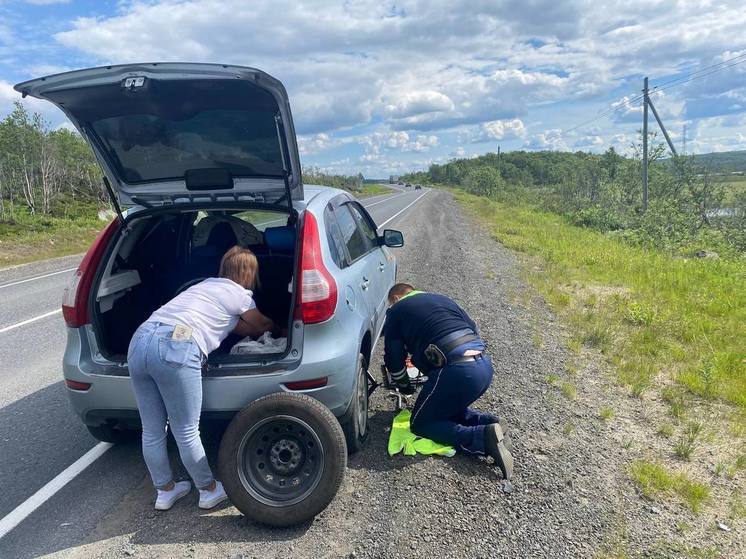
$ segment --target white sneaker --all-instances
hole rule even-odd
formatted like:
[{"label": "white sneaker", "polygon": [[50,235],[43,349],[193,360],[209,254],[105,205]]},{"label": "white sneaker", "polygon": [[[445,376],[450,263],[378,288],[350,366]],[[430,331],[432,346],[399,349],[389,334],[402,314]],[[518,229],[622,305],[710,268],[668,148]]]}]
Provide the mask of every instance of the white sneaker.
[{"label": "white sneaker", "polygon": [[221,481],[216,481],[216,487],[212,491],[208,490],[199,490],[200,497],[198,506],[202,509],[210,509],[216,506],[228,498]]},{"label": "white sneaker", "polygon": [[158,489],[157,492],[157,498],[155,504],[155,510],[168,510],[174,505],[176,501],[190,493],[191,489],[191,483],[188,481],[180,481],[175,483],[173,488],[169,491]]}]

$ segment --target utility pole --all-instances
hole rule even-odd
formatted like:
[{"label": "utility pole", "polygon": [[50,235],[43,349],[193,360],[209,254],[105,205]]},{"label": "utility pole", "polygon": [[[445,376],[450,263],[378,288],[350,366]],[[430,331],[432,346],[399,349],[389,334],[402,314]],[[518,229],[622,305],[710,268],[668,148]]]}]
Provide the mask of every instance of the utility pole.
[{"label": "utility pole", "polygon": [[[673,156],[674,160],[678,155],[675,147],[655,107],[650,98],[648,84],[648,77],[644,77],[643,98],[643,167],[642,171],[643,201],[643,211],[646,211],[648,207],[648,169],[649,165],[648,148],[648,109],[651,110],[664,136]],[[686,126],[684,126],[684,149],[685,151],[686,133]]]},{"label": "utility pole", "polygon": [[686,140],[687,128],[686,124],[683,125],[682,144],[682,154],[686,156]]},{"label": "utility pole", "polygon": [[642,177],[643,199],[643,211],[646,211],[648,206],[648,103],[648,77],[644,77],[643,100],[643,154]]}]

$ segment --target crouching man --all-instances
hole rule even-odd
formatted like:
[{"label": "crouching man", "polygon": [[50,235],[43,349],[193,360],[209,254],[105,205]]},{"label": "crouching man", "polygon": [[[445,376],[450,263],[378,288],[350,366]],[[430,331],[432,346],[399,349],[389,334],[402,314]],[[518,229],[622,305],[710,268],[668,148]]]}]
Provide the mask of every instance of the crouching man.
[{"label": "crouching man", "polygon": [[462,308],[446,296],[416,291],[411,285],[400,283],[392,287],[388,295],[390,307],[387,313],[385,328],[385,364],[390,375],[402,393],[412,394],[414,390],[406,370],[405,361],[407,354],[411,354],[413,364],[428,376],[412,411],[411,429],[414,434],[451,446],[469,453],[493,456],[505,479],[510,479],[513,468],[513,458],[506,445],[507,440],[496,416],[471,409],[467,407],[481,397],[490,385],[493,375],[493,367],[474,322]]}]

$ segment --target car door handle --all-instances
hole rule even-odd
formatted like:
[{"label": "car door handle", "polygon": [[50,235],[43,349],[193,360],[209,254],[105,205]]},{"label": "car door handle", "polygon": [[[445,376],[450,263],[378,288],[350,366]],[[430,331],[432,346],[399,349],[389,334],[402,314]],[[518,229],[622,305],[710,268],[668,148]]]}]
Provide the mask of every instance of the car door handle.
[{"label": "car door handle", "polygon": [[361,285],[361,287],[363,290],[367,290],[369,286],[370,282],[369,279],[364,276],[363,277],[363,281]]},{"label": "car door handle", "polygon": [[381,273],[382,272],[384,271],[386,266],[384,262],[379,262],[378,269]]}]

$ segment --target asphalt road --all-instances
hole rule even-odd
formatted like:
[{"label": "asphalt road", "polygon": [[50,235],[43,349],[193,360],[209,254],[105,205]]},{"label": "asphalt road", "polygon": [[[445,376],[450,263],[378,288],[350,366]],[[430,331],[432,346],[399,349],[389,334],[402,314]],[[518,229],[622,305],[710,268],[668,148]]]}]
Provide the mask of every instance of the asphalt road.
[{"label": "asphalt road", "polygon": [[[69,407],[62,383],[60,365],[65,343],[65,330],[59,309],[63,290],[80,259],[79,255],[0,270],[0,449],[0,520],[24,503],[41,488],[97,444]],[[0,558],[36,557],[73,548],[90,534],[102,517],[112,512],[131,490],[144,482],[146,472],[137,444],[111,448],[0,540]],[[416,202],[429,191],[402,188],[393,193],[364,199],[363,203],[379,226],[394,227],[409,214],[417,211]],[[219,434],[208,435],[207,447],[216,447]]]}]

